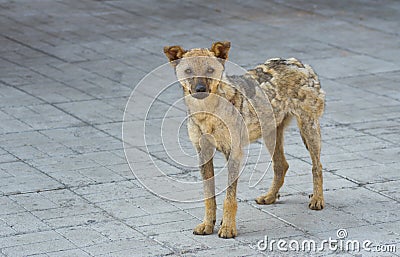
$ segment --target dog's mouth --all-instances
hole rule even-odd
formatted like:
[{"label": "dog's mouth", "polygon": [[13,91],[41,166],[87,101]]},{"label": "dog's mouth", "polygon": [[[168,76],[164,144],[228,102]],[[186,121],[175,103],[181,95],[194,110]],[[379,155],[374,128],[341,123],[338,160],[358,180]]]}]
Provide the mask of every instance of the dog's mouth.
[{"label": "dog's mouth", "polygon": [[205,98],[209,96],[210,92],[197,92],[191,93],[193,92],[189,91],[190,95],[195,98],[200,100]]},{"label": "dog's mouth", "polygon": [[199,92],[191,94],[191,96],[197,99],[202,99],[206,98],[209,94],[208,92]]}]

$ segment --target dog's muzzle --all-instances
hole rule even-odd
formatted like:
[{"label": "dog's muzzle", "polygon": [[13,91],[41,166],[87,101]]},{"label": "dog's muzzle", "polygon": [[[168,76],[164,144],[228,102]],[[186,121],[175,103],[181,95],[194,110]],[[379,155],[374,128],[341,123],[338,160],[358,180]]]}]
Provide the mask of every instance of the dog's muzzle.
[{"label": "dog's muzzle", "polygon": [[203,99],[209,95],[209,93],[207,91],[207,87],[203,84],[197,84],[195,87],[195,93],[192,94],[192,96],[198,99]]}]

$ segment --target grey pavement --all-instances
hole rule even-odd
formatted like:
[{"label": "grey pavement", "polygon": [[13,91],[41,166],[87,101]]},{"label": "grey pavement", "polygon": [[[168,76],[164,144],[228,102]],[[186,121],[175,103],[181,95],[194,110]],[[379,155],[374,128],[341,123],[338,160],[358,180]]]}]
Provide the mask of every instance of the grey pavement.
[{"label": "grey pavement", "polygon": [[[0,256],[296,256],[301,255],[400,256],[400,1],[391,0],[307,1],[303,0],[245,1],[204,1],[36,0],[0,0]],[[239,187],[238,238],[225,240],[217,237],[218,222],[213,235],[196,237],[191,231],[203,218],[203,203],[172,201],[164,198],[201,198],[201,186],[195,158],[184,128],[177,127],[185,117],[184,105],[174,103],[182,94],[178,86],[172,86],[155,97],[149,87],[148,95],[132,102],[134,107],[125,118],[127,129],[126,160],[121,130],[125,106],[132,91],[145,75],[166,62],[162,50],[165,45],[181,44],[186,48],[210,46],[211,41],[228,40],[232,42],[230,60],[247,69],[272,57],[295,57],[312,65],[320,76],[322,85],[327,95],[327,106],[322,122],[325,210],[316,212],[307,208],[308,196],[312,191],[311,163],[294,123],[286,133],[286,151],[290,167],[278,204],[258,207],[253,200],[267,190],[272,176],[271,170],[262,178],[262,173],[268,165],[269,157],[263,148],[261,158],[257,160],[260,143],[253,144]],[[269,240],[295,241],[336,239],[338,229],[345,229],[349,240],[370,240],[374,247],[371,251],[349,251],[332,243],[322,251],[282,251],[276,246],[271,250],[258,249],[257,243],[267,236]],[[216,169],[221,172],[217,182],[219,191],[223,190],[226,174],[221,157],[217,157]],[[148,106],[144,103],[156,99],[146,120],[146,145],[138,142],[143,139],[143,125]],[[166,177],[188,182],[197,182],[191,187],[169,184]],[[162,120],[168,121],[162,129],[169,147],[166,152],[159,137]],[[218,205],[217,218],[221,220],[223,193],[217,196]],[[390,252],[389,245],[396,247],[397,252]],[[157,167],[166,174],[162,177]]]}]

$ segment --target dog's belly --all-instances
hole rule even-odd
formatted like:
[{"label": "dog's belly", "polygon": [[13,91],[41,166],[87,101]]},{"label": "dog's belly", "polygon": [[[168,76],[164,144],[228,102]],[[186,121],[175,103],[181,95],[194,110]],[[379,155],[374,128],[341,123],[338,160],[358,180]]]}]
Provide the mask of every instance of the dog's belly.
[{"label": "dog's belly", "polygon": [[247,125],[248,133],[249,143],[251,143],[257,140],[262,136],[260,124],[257,121],[256,123],[252,123]]}]

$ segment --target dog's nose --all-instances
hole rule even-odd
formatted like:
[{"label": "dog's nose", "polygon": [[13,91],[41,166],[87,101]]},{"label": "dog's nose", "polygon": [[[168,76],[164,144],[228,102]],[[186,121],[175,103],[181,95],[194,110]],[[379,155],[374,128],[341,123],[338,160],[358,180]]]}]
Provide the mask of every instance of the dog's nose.
[{"label": "dog's nose", "polygon": [[198,92],[206,92],[206,86],[202,84],[197,84],[195,88],[195,91]]}]

